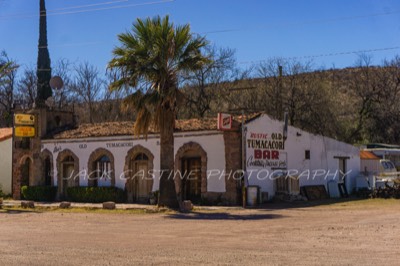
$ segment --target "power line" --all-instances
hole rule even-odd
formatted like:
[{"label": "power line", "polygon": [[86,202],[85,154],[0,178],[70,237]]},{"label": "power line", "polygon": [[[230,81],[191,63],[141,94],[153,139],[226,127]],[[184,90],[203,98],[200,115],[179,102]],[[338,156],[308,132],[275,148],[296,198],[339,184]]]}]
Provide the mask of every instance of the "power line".
[{"label": "power line", "polygon": [[[282,59],[292,60],[297,59],[311,59],[315,58],[328,57],[344,55],[356,54],[369,53],[387,51],[392,50],[396,50],[400,49],[400,46],[395,46],[393,47],[379,48],[360,50],[353,51],[335,52],[323,54],[315,55],[308,55],[292,57],[282,57]],[[269,60],[267,59],[261,59],[263,60],[243,61],[237,63],[240,64],[255,64],[259,63],[266,62]],[[102,43],[100,42],[95,42],[91,43],[78,43],[75,45],[88,45]],[[73,44],[69,45],[59,45],[62,46],[73,46]],[[45,68],[44,71],[48,71]],[[40,47],[38,48],[42,48],[44,47]]]},{"label": "power line", "polygon": [[400,10],[395,10],[395,11],[380,13],[371,14],[354,16],[345,17],[331,18],[329,19],[313,20],[296,22],[283,24],[281,23],[272,25],[268,25],[255,27],[239,28],[225,29],[209,31],[203,32],[199,34],[209,34],[228,33],[232,32],[253,31],[257,31],[265,29],[271,29],[288,27],[306,25],[318,24],[325,23],[342,21],[362,19],[366,18],[399,14]]},{"label": "power line", "polygon": [[[400,49],[400,46],[395,46],[393,47],[379,48],[363,50],[353,51],[338,52],[315,55],[311,55],[292,57],[283,57],[283,59],[310,59],[314,58],[327,57],[343,55],[356,54],[368,53],[377,52]],[[262,59],[264,60],[246,61],[239,62],[239,64],[253,64],[260,63],[268,61],[268,59]]]},{"label": "power line", "polygon": [[173,2],[176,0],[160,0],[162,1],[149,2],[134,4],[122,5],[109,7],[90,9],[74,11],[61,12],[51,13],[47,15],[60,15],[73,14],[90,12],[97,11],[109,10],[114,9],[118,9],[131,7],[142,6],[160,4]]},{"label": "power line", "polygon": [[[113,0],[115,1],[104,2],[86,5],[74,6],[62,8],[52,9],[46,9],[48,10],[45,12],[49,13],[64,10],[77,9],[90,7],[97,6],[106,5],[115,4],[123,2],[127,2],[130,0]],[[0,17],[0,19],[3,18],[11,18],[30,17],[37,17],[36,13],[30,12],[28,13],[24,13],[14,14],[3,16]]]},{"label": "power line", "polygon": [[65,10],[76,9],[91,7],[105,5],[110,5],[125,2],[129,2],[129,0],[116,0],[114,1],[104,2],[92,4],[86,5],[74,6],[62,8],[53,9],[49,10],[46,11],[48,12],[52,12]]},{"label": "power line", "polygon": [[[65,15],[83,13],[91,12],[108,10],[134,7],[152,5],[168,3],[174,2],[176,0],[164,0],[149,2],[131,4],[112,6],[109,7],[91,8],[81,10],[71,11],[64,11],[62,10],[77,9],[87,7],[91,7],[95,6],[104,5],[116,4],[124,2],[128,2],[130,0],[121,0],[119,1],[114,1],[95,4],[82,6],[76,6],[56,9],[47,11],[47,14],[35,15],[28,15],[22,14],[16,14],[5,16],[0,16],[0,20],[11,19],[32,18],[36,18],[39,16],[46,16]],[[28,13],[31,14],[33,13]]]}]

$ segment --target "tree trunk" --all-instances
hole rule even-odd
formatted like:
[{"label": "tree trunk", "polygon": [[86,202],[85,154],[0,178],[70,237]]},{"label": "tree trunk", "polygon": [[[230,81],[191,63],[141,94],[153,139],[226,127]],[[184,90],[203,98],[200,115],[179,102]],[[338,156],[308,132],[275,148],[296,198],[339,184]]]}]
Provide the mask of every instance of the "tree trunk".
[{"label": "tree trunk", "polygon": [[176,209],[179,207],[177,196],[175,188],[174,171],[174,137],[173,135],[174,131],[175,117],[174,112],[168,108],[164,108],[161,114],[160,129],[160,169],[162,174],[160,180],[160,191],[159,196],[158,205]]}]

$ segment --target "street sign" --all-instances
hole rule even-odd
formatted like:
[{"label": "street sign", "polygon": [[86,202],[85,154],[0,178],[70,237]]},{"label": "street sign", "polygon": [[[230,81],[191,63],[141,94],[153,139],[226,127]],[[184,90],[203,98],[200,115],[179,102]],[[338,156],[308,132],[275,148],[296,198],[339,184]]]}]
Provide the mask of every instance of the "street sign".
[{"label": "street sign", "polygon": [[35,137],[35,129],[34,127],[24,126],[16,126],[15,129],[15,137]]},{"label": "street sign", "polygon": [[15,114],[14,119],[15,126],[16,125],[34,125],[35,123],[35,116],[30,114]]}]

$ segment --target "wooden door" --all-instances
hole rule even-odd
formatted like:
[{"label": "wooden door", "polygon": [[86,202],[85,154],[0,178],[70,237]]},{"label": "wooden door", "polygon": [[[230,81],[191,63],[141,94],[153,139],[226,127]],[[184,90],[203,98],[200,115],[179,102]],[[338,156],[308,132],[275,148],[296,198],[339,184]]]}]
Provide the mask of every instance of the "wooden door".
[{"label": "wooden door", "polygon": [[182,182],[183,200],[190,200],[193,202],[198,202],[201,198],[201,158],[186,158],[182,160],[182,172],[184,176]]},{"label": "wooden door", "polygon": [[69,186],[73,186],[74,182],[74,164],[72,163],[65,163],[63,164],[62,181],[62,190],[64,195],[66,195],[67,191],[67,189]]},{"label": "wooden door", "polygon": [[149,197],[149,193],[151,192],[151,183],[148,174],[148,161],[138,161],[136,162],[135,163],[135,173],[136,171],[135,180],[135,194],[134,196],[137,202],[147,202]]}]

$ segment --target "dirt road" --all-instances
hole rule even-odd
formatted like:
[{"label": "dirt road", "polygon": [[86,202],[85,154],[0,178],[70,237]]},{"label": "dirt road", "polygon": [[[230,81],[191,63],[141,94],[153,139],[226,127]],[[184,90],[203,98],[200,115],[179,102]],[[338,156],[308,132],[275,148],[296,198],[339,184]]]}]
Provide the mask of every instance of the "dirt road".
[{"label": "dirt road", "polygon": [[344,203],[312,207],[287,208],[288,206],[272,205],[273,208],[258,210],[221,210],[197,212],[190,214],[135,214],[69,213],[50,212],[36,213],[16,212],[0,213],[0,265],[102,265],[165,264],[174,265],[178,264],[193,265],[203,264],[235,265],[254,264],[263,265],[400,265],[400,201],[391,200],[390,202],[372,201],[361,203]]}]

